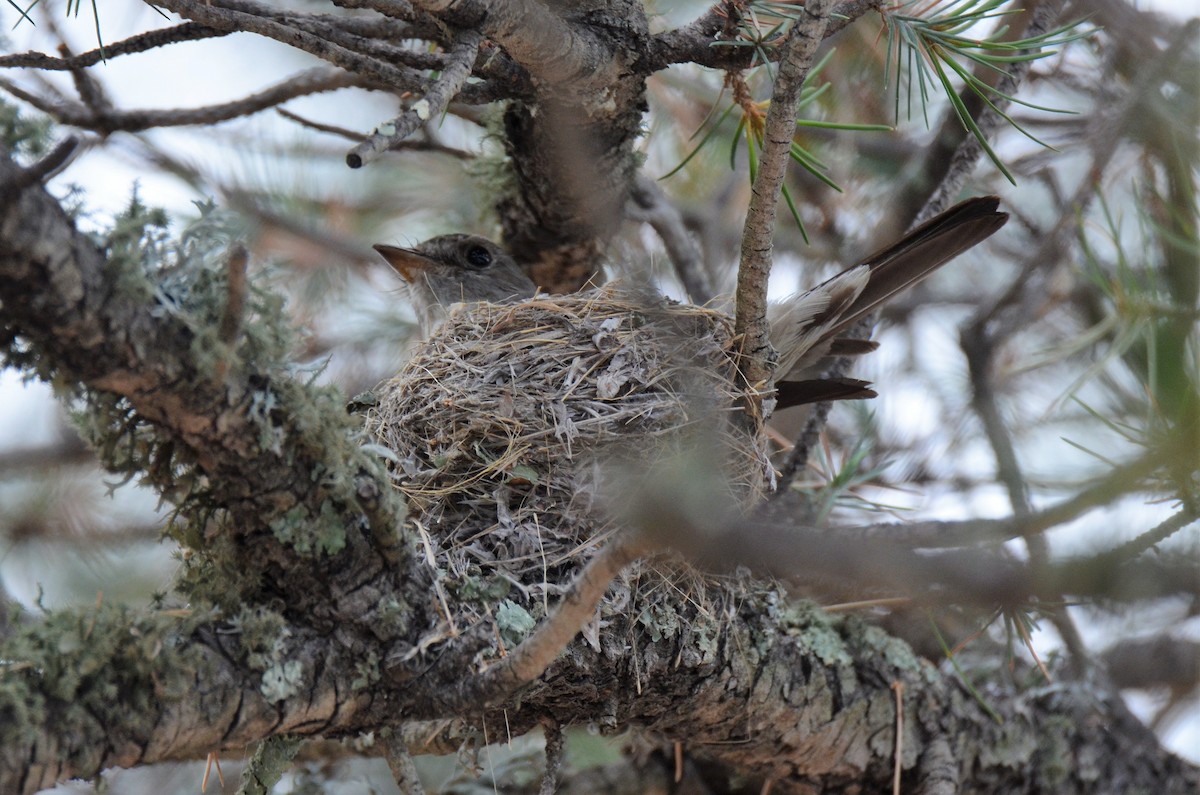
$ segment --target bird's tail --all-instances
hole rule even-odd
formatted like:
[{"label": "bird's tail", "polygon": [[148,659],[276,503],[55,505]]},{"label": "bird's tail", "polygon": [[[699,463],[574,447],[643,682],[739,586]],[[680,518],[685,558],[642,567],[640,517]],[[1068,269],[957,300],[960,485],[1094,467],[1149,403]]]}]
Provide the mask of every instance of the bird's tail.
[{"label": "bird's tail", "polygon": [[[812,367],[841,346],[856,350],[870,346],[838,339],[838,335],[872,312],[896,294],[924,279],[938,268],[995,233],[1007,221],[1008,215],[998,211],[999,198],[994,195],[965,200],[921,225],[898,241],[880,250],[814,288],[785,301],[771,319],[772,341],[780,355],[777,371],[781,388],[779,407],[828,399],[821,391],[782,386],[783,382],[814,383]],[[841,390],[845,397],[867,397],[864,393],[850,394],[854,390]]]}]

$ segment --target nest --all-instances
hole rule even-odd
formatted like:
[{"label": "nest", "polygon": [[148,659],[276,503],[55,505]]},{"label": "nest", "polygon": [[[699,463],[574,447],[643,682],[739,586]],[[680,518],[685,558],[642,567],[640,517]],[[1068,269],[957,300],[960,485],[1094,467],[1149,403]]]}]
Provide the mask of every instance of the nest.
[{"label": "nest", "polygon": [[366,420],[369,432],[394,452],[390,474],[408,502],[410,516],[428,536],[442,581],[462,602],[473,593],[505,594],[535,616],[556,598],[560,588],[621,521],[611,497],[613,462],[623,472],[653,478],[666,462],[715,450],[729,504],[747,506],[760,498],[771,484],[772,473],[760,422],[741,411],[733,355],[734,339],[731,318],[713,310],[677,304],[618,286],[609,286],[582,294],[536,299],[513,305],[456,304],[439,330],[419,346],[404,368],[377,390],[378,401]]}]

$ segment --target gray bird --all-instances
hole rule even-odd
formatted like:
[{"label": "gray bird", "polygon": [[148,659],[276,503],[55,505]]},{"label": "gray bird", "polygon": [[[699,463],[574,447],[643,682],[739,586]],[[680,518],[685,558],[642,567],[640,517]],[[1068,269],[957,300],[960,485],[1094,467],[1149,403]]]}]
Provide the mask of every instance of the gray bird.
[{"label": "gray bird", "polygon": [[[875,343],[838,336],[893,296],[925,278],[942,265],[986,239],[1004,225],[1008,215],[998,211],[998,196],[972,198],[945,211],[898,240],[808,291],[798,293],[773,306],[770,312],[771,340],[779,355],[776,371],[777,408],[826,400],[875,396],[866,382],[853,379],[818,379],[825,357],[864,353],[874,349]],[[423,332],[428,335],[444,317],[445,307],[456,302],[514,302],[535,296],[537,288],[512,257],[498,245],[482,237],[458,234],[435,237],[411,249],[376,244],[375,248],[405,281]]]},{"label": "gray bird", "polygon": [[403,248],[381,244],[373,247],[404,279],[423,334],[427,337],[444,317],[446,307],[457,302],[478,302],[505,303],[534,297],[537,287],[505,250],[485,237],[461,234],[450,234],[432,238],[413,248]]}]

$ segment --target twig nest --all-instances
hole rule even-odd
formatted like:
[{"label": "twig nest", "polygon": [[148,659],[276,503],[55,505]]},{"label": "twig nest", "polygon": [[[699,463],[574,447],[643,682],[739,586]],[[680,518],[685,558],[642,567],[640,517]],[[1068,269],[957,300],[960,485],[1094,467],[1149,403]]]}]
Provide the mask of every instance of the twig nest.
[{"label": "twig nest", "polygon": [[731,504],[746,506],[766,492],[773,476],[760,421],[742,409],[735,374],[732,320],[718,311],[673,303],[618,284],[580,294],[538,298],[514,305],[464,304],[453,307],[443,325],[417,349],[405,368],[378,389],[378,401],[367,420],[368,431],[396,454],[390,465],[394,482],[408,500],[410,515],[430,535],[448,584],[480,589],[500,578],[521,591],[526,609],[543,604],[547,586],[562,582],[613,527],[621,505],[611,492],[630,477],[653,480],[667,463],[702,455],[710,472],[716,462]]}]

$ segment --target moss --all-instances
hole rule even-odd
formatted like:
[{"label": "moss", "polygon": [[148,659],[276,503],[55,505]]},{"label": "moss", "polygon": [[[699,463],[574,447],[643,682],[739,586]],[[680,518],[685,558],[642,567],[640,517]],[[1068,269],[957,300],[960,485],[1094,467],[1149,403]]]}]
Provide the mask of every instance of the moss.
[{"label": "moss", "polygon": [[[53,726],[57,737],[71,738],[72,745],[63,749],[64,758],[84,776],[93,775],[100,749],[130,741],[145,742],[151,737],[164,704],[190,698],[196,681],[206,675],[200,654],[181,643],[206,616],[180,618],[140,614],[124,607],[106,605],[94,610],[52,612],[39,623],[17,628],[5,641],[0,677],[0,747],[15,749],[34,741],[44,727]],[[113,726],[120,726],[124,736],[118,739],[107,734]]]}]

